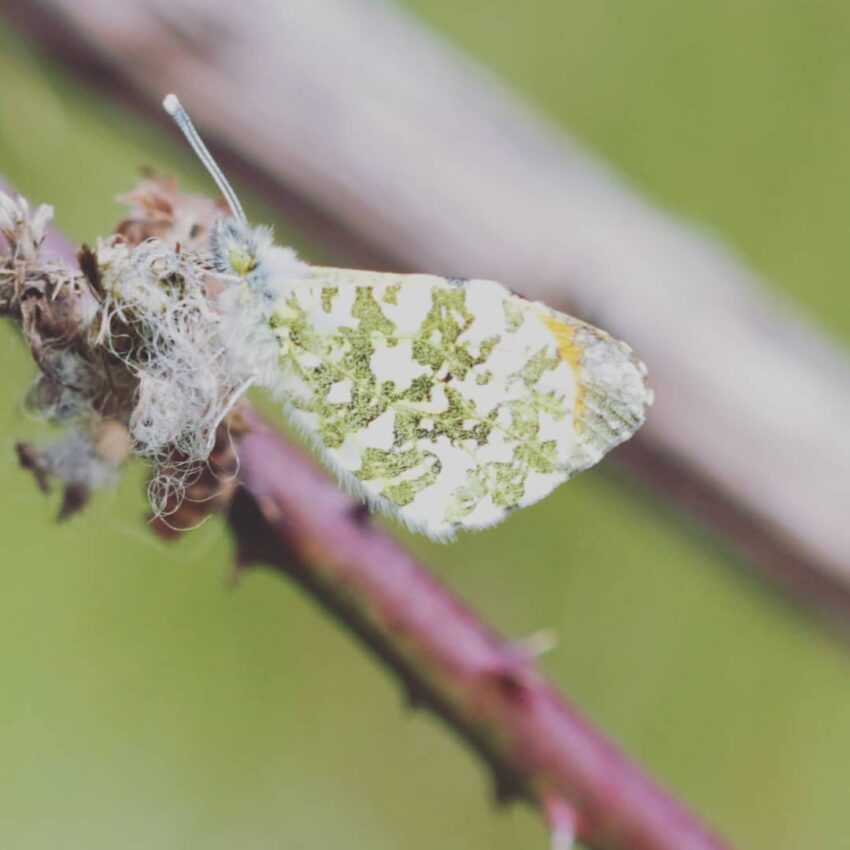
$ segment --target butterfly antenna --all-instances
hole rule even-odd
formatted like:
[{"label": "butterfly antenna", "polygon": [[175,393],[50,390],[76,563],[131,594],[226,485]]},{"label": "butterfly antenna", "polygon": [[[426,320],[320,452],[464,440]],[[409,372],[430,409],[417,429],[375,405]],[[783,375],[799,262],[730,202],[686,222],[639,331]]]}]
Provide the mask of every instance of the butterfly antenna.
[{"label": "butterfly antenna", "polygon": [[236,194],[197,131],[188,113],[174,94],[168,94],[163,101],[163,106],[173,119],[186,138],[193,150],[215,182],[228,204],[235,218],[242,222],[247,224],[247,219]]}]

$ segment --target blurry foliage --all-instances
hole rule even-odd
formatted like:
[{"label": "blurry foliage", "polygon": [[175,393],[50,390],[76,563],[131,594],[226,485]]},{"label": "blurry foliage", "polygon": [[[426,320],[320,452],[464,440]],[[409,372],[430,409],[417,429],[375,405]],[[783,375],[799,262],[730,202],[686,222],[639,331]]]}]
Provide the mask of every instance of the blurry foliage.
[{"label": "blurry foliage", "polygon": [[[54,508],[15,465],[12,442],[32,429],[19,404],[33,370],[20,343],[6,326],[0,330],[3,373],[0,455],[3,586],[0,600],[0,844],[20,850],[51,848],[192,850],[226,848],[465,850],[543,846],[546,837],[533,814],[520,808],[494,816],[479,767],[433,720],[407,716],[394,684],[340,630],[284,583],[258,572],[229,593],[230,543],[215,521],[171,547],[146,531],[139,471],[68,526],[53,525]],[[850,678],[843,649],[743,572],[714,542],[645,498],[593,470],[495,530],[444,547],[407,537],[414,548],[503,632],[521,637],[547,625],[558,631],[561,643],[542,665],[604,729],[742,848],[842,848],[846,826],[845,764],[850,760]],[[850,9],[838,2],[605,3],[418,0],[413,5],[614,162],[639,189],[729,238],[754,264],[835,332],[850,337],[846,290],[850,218],[846,39],[850,31]],[[191,189],[211,189],[174,134],[166,135],[32,56],[10,34],[0,32],[0,170],[36,202],[53,202],[60,226],[79,241],[109,231],[120,210],[111,199],[134,182],[140,164],[179,174]]]}]

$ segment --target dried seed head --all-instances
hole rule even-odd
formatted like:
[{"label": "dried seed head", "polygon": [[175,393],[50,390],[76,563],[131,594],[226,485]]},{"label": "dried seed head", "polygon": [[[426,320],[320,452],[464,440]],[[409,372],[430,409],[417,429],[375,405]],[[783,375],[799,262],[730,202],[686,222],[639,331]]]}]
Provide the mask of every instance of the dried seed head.
[{"label": "dried seed head", "polygon": [[53,208],[48,205],[41,205],[31,214],[29,204],[24,198],[18,195],[14,198],[0,191],[0,231],[12,248],[12,254],[15,259],[33,261],[37,260],[38,250],[44,241],[47,233],[47,227],[53,218]]},{"label": "dried seed head", "polygon": [[10,244],[7,256],[0,255],[0,302],[6,314],[17,317],[41,372],[28,397],[29,409],[68,429],[63,438],[32,448],[30,468],[79,492],[108,483],[128,455],[127,444],[153,467],[148,491],[158,517],[178,509],[188,491],[211,472],[206,462],[214,445],[217,428],[245,388],[219,336],[220,319],[216,302],[223,283],[205,252],[212,226],[221,211],[213,202],[177,194],[174,184],[146,181],[125,198],[132,204],[132,216],[119,226],[119,233],[80,251],[81,273],[38,256],[51,210],[41,206],[32,216],[26,200],[0,194],[0,229]]}]

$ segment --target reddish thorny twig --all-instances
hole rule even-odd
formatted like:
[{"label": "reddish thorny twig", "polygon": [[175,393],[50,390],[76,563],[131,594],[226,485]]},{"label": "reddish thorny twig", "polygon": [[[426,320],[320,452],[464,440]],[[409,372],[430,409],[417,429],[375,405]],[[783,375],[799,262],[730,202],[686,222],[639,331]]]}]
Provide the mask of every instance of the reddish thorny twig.
[{"label": "reddish thorny twig", "polygon": [[[340,490],[307,458],[243,404],[222,423],[209,464],[189,481],[185,501],[169,504],[168,519],[155,521],[154,530],[169,536],[215,512],[224,512],[237,543],[239,567],[262,563],[290,577],[349,630],[401,681],[411,704],[428,708],[450,725],[481,756],[492,772],[497,800],[525,799],[538,806],[552,828],[554,846],[566,847],[572,835],[599,850],[721,850],[725,845],[594,730],[536,670],[531,656],[500,638],[393,540],[370,523],[364,510]],[[78,404],[61,369],[66,350],[85,366],[85,385],[71,388],[86,395],[86,450],[97,471],[116,469],[131,453],[126,431],[138,390],[120,355],[98,350],[98,337],[82,331],[80,305],[100,297],[98,254],[83,250],[81,273],[67,244],[54,238],[55,262],[44,262],[38,244],[24,245],[0,262],[0,309],[20,324],[41,372],[33,404],[55,412],[57,402]],[[208,201],[178,194],[171,184],[148,182],[129,195],[135,214],[117,228],[122,240],[135,245],[152,236],[188,245],[202,239],[218,209]],[[98,474],[69,465],[66,454],[20,443],[21,463],[33,471],[42,488],[58,478],[65,488],[63,516],[84,505],[89,487],[98,483]]]}]

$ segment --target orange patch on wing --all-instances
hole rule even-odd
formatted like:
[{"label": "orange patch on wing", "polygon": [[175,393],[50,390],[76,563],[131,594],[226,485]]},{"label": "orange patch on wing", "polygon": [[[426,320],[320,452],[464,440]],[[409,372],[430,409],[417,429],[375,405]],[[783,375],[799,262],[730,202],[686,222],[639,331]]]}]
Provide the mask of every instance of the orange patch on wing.
[{"label": "orange patch on wing", "polygon": [[583,417],[585,409],[584,397],[585,389],[581,379],[581,363],[582,349],[575,343],[576,327],[566,323],[549,314],[542,314],[540,318],[556,339],[559,355],[571,367],[576,383],[576,394],[573,412],[573,424],[575,428]]}]

